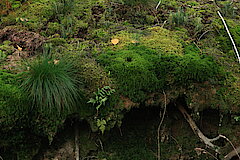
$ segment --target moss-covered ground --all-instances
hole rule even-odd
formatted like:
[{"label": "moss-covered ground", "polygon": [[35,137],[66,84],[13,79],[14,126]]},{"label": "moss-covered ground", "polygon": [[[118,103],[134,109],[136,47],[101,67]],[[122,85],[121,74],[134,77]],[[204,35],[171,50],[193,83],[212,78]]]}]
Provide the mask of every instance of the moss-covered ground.
[{"label": "moss-covered ground", "polygon": [[[156,131],[159,121],[158,117],[159,109],[163,110],[163,105],[168,105],[166,120],[161,128],[161,132],[172,132],[161,144],[162,159],[176,159],[197,157],[193,149],[202,145],[183,118],[177,111],[171,108],[181,98],[187,110],[196,121],[199,128],[203,130],[199,118],[203,118],[204,123],[217,112],[217,116],[213,121],[220,121],[210,125],[215,132],[203,132],[208,136],[223,134],[233,141],[234,145],[239,146],[238,135],[240,108],[240,73],[238,60],[223,24],[217,13],[221,12],[229,28],[238,49],[240,51],[240,2],[235,0],[231,1],[188,0],[184,1],[172,0],[162,0],[157,8],[158,0],[33,0],[1,0],[0,5],[0,152],[0,159],[14,159],[29,160],[41,152],[44,141],[50,146],[66,126],[71,126],[68,122],[69,118],[73,123],[83,121],[90,127],[89,136],[82,135],[84,143],[79,143],[87,148],[81,156],[85,157],[90,156],[100,159],[156,159]],[[221,157],[231,151],[230,146],[223,141],[223,149]],[[209,155],[201,154],[198,158],[207,159]],[[134,109],[141,106],[142,111]],[[209,116],[200,116],[201,112]]]}]

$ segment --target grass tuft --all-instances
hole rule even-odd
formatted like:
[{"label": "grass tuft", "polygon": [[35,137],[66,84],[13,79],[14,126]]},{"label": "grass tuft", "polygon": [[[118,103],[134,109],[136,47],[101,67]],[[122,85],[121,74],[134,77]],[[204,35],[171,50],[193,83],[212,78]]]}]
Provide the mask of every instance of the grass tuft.
[{"label": "grass tuft", "polygon": [[64,60],[57,61],[51,58],[45,56],[36,60],[31,64],[29,64],[29,70],[23,73],[22,79],[23,77],[23,82],[21,86],[24,91],[32,100],[32,106],[37,108],[40,112],[43,112],[49,114],[56,113],[68,113],[72,111],[76,105],[76,101],[79,96],[77,86],[77,80],[74,75],[73,67],[71,63]]}]

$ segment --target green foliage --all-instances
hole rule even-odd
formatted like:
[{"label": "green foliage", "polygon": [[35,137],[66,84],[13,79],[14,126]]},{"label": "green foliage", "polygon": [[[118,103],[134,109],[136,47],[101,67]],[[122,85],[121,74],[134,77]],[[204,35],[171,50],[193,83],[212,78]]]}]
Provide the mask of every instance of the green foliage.
[{"label": "green foliage", "polygon": [[[218,37],[217,38],[218,42],[219,40],[220,46],[221,48],[224,53],[228,53],[232,55],[230,51],[233,49],[232,46],[232,44],[223,25],[222,24],[222,22],[218,22],[223,26],[221,26],[220,30],[219,34],[220,33]],[[227,23],[232,36],[233,36],[234,41],[235,41],[237,47],[240,49],[240,24],[239,24],[234,21],[230,20],[226,20]]]},{"label": "green foliage", "polygon": [[194,44],[190,44],[184,47],[184,54],[193,54],[191,55],[196,54],[200,54],[200,51],[198,47]]},{"label": "green foliage", "polygon": [[168,84],[169,85],[178,85],[187,86],[191,84],[191,83],[208,81],[208,80],[214,83],[218,80],[216,79],[222,79],[224,75],[222,70],[215,61],[211,57],[205,56],[204,55],[200,56],[196,54],[187,54],[183,56],[169,55],[164,55],[160,57],[160,60],[158,64],[157,71],[158,77],[163,78],[165,78],[165,80]]},{"label": "green foliage", "polygon": [[178,10],[178,11],[174,13],[171,13],[169,17],[170,24],[173,26],[182,26],[186,25],[188,21],[188,17],[186,13],[184,12],[182,8],[181,8],[179,9]]},{"label": "green foliage", "polygon": [[156,53],[155,51],[142,46],[129,46],[128,48],[116,51],[109,51],[104,54],[101,54],[98,58],[99,62],[111,73],[112,77],[116,79],[118,86],[118,90],[121,95],[128,97],[135,102],[143,102],[147,97],[147,93],[155,92],[161,89],[166,88],[172,87],[178,85],[185,86],[185,87],[193,83],[197,83],[206,81],[210,81],[212,83],[216,83],[216,81],[224,78],[224,74],[222,70],[214,60],[214,59],[208,56],[198,55],[199,50],[192,46],[188,46],[185,51],[185,55],[176,55],[172,54]]},{"label": "green foliage", "polygon": [[4,41],[3,44],[0,45],[0,62],[6,59],[7,56],[11,54],[15,51],[15,48],[12,46],[10,41]]},{"label": "green foliage", "polygon": [[70,61],[67,61],[63,59],[59,60],[59,61],[54,59],[47,56],[43,56],[36,60],[31,64],[29,64],[29,70],[23,73],[22,77],[23,81],[21,86],[23,90],[31,99],[33,108],[39,111],[47,114],[51,114],[55,113],[61,114],[65,113],[66,114],[70,113],[74,108],[79,97],[79,91],[77,85],[77,81],[74,74],[73,66]]},{"label": "green foliage", "polygon": [[52,4],[53,12],[54,10],[53,15],[56,17],[60,20],[63,17],[67,15],[71,12],[72,12],[75,6],[75,4],[74,0],[55,0]]},{"label": "green foliage", "polygon": [[99,120],[101,119],[97,119],[97,126],[102,133],[103,134],[105,130],[107,124],[106,120],[103,119]]},{"label": "green foliage", "polygon": [[121,0],[120,2],[124,3],[124,4],[132,6],[141,5],[153,6],[157,4],[158,0]]},{"label": "green foliage", "polygon": [[96,92],[94,92],[95,98],[96,99],[92,98],[88,101],[88,103],[92,103],[93,105],[97,105],[96,108],[97,112],[101,106],[104,105],[105,105],[105,103],[108,99],[109,96],[115,92],[115,89],[113,89],[109,86],[104,86],[104,87],[100,89],[98,87],[98,91]]},{"label": "green foliage", "polygon": [[240,116],[235,116],[234,119],[235,121],[239,122],[240,120]]},{"label": "green foliage", "polygon": [[221,9],[221,14],[222,12],[223,16],[231,18],[234,18],[236,15],[236,10],[232,4],[232,2],[225,2],[227,3],[223,3],[223,5]]}]

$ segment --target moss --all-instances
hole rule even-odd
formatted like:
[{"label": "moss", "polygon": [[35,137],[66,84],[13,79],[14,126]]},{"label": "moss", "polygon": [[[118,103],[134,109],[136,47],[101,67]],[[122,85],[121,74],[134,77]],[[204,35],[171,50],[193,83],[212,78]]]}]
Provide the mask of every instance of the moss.
[{"label": "moss", "polygon": [[4,41],[2,45],[0,45],[0,49],[4,54],[8,55],[12,54],[15,50],[16,49],[12,46],[10,41]]},{"label": "moss", "polygon": [[181,55],[183,51],[182,45],[178,41],[179,38],[172,32],[166,29],[159,27],[148,28],[149,34],[150,35],[144,36],[141,40],[142,44],[148,47],[156,50],[159,52],[163,52],[169,54],[174,54]]},{"label": "moss", "polygon": [[121,94],[128,97],[134,101],[144,101],[146,97],[146,93],[156,91],[157,88],[159,88],[158,81],[155,74],[151,71],[155,68],[154,67],[152,60],[157,57],[156,53],[152,50],[145,47],[139,46],[130,46],[128,49],[116,51],[109,51],[105,54],[100,55],[98,58],[99,62],[107,68],[112,76],[117,79],[118,85],[118,89]]},{"label": "moss", "polygon": [[67,44],[67,41],[65,39],[61,38],[52,38],[48,40],[47,39],[46,43],[50,43],[54,46],[58,46],[62,45]]},{"label": "moss", "polygon": [[47,33],[48,35],[52,35],[58,33],[60,33],[61,27],[61,25],[59,23],[55,22],[51,22],[49,23],[48,24]]},{"label": "moss", "polygon": [[[222,22],[219,22],[221,26],[220,26],[219,30],[220,28],[220,33],[218,37],[217,38],[218,42],[219,41],[221,48],[224,53],[226,53],[230,54],[231,53],[229,51],[233,49],[232,44],[223,25],[222,26]],[[237,48],[240,49],[240,24],[235,22],[236,21],[230,20],[226,20],[227,23],[231,34],[232,35],[236,45],[237,45]],[[234,55],[231,54],[233,57]]]},{"label": "moss", "polygon": [[113,85],[112,81],[109,77],[109,76],[100,65],[98,65],[94,59],[79,57],[77,57],[75,56],[76,67],[78,71],[77,75],[80,77],[78,78],[82,80],[84,84],[85,92],[87,96],[88,97],[99,88],[101,88],[105,86],[111,86]]}]

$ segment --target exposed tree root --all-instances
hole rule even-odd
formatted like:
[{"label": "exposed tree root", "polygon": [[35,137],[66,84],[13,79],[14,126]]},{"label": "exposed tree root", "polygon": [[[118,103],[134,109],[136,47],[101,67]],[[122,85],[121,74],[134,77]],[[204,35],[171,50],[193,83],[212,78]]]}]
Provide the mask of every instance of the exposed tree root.
[{"label": "exposed tree root", "polygon": [[217,153],[220,154],[220,150],[219,152],[220,147],[217,146],[212,143],[213,142],[219,139],[220,137],[221,139],[221,136],[215,137],[217,138],[210,139],[205,136],[200,130],[195,123],[191,117],[187,112],[184,107],[180,104],[177,104],[177,106],[180,111],[183,115],[184,117],[187,121],[195,134],[199,137],[202,142],[206,144],[206,145],[212,149]]},{"label": "exposed tree root", "polygon": [[197,126],[191,117],[187,112],[184,107],[180,104],[177,104],[177,107],[183,115],[185,119],[186,119],[193,131],[200,139],[206,146],[214,150],[216,153],[221,154],[219,150],[221,148],[218,146],[213,144],[212,142],[219,140],[221,138],[223,138],[227,140],[232,146],[234,150],[227,154],[223,159],[224,160],[232,160],[230,159],[237,155],[240,160],[239,152],[240,154],[240,147],[236,148],[234,146],[230,140],[226,137],[222,135],[218,135],[217,137],[210,139],[205,136]]}]

